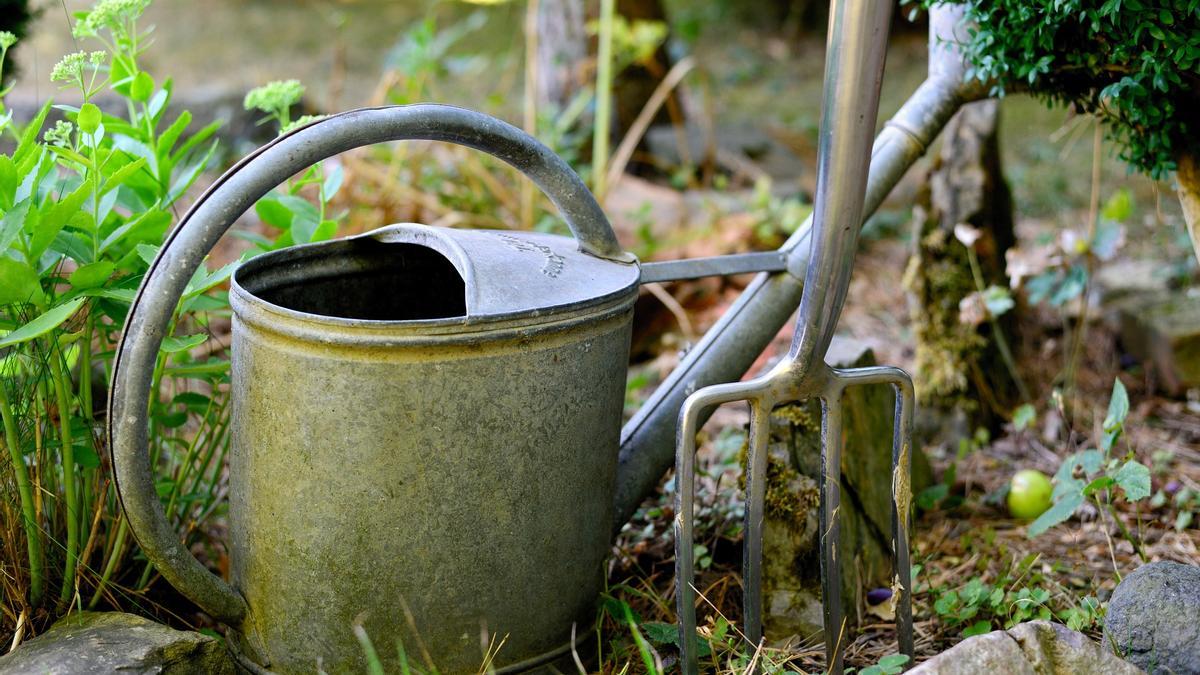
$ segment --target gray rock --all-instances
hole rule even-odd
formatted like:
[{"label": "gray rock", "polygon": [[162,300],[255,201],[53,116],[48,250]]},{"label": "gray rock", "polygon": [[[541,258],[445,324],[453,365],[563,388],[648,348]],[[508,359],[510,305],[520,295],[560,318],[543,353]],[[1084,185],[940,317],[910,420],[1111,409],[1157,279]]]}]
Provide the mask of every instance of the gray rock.
[{"label": "gray rock", "polygon": [[1132,355],[1144,363],[1155,374],[1158,384],[1169,393],[1178,395],[1188,388],[1200,386],[1200,298],[1183,291],[1169,291],[1157,293],[1135,293],[1113,303],[1123,347]]},{"label": "gray rock", "polygon": [[232,675],[237,671],[232,658],[219,640],[194,632],[179,631],[138,616],[115,612],[81,612],[59,621],[45,633],[23,644],[11,653],[0,658],[0,675],[24,675],[50,673],[57,675],[107,675],[113,672],[178,675],[198,674]]},{"label": "gray rock", "polygon": [[1109,646],[1130,661],[1152,673],[1172,673],[1176,675],[1200,674],[1200,566],[1161,561],[1144,565],[1123,579],[1111,596],[1105,618],[1105,632]]},{"label": "gray rock", "polygon": [[1023,675],[1074,675],[1088,673],[1103,673],[1107,675],[1135,675],[1143,672],[1136,666],[1120,659],[1083,635],[1058,624],[1046,621],[1034,621],[1018,625],[1007,631],[997,631],[969,638],[909,671],[909,675],[973,675],[980,673]]}]

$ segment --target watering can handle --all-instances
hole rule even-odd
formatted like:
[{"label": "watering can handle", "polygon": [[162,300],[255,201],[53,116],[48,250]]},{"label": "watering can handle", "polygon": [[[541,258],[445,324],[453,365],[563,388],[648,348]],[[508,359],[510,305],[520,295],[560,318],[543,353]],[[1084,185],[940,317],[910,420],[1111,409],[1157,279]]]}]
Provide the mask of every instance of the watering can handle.
[{"label": "watering can handle", "polygon": [[375,143],[403,140],[445,141],[481,150],[510,164],[532,179],[560,210],[584,252],[617,262],[634,263],[634,258],[622,251],[602,210],[577,174],[559,157],[535,139],[507,123],[484,114],[450,106],[423,104],[360,109],[327,117],[287,133],[254,152],[219,178],[199,199],[171,233],[148,270],[129,311],[115,359],[107,415],[112,464],[119,498],[130,528],[149,559],[175,588],[223,623],[237,626],[248,611],[243,597],[226,582],[210,572],[188,552],[166,518],[156,492],[148,451],[148,401],[151,395],[152,375],[162,342],[186,284],[214,245],[238,218],[271,189],[315,163],[346,150]]}]

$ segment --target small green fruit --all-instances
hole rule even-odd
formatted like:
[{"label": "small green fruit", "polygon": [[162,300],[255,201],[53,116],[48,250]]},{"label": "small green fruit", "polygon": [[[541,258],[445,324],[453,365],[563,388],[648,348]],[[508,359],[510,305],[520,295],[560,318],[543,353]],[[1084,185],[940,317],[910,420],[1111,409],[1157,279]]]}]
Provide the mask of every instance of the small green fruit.
[{"label": "small green fruit", "polygon": [[1050,479],[1040,471],[1029,469],[1018,471],[1011,479],[1007,501],[1010,513],[1015,518],[1031,522],[1051,507],[1053,489]]}]

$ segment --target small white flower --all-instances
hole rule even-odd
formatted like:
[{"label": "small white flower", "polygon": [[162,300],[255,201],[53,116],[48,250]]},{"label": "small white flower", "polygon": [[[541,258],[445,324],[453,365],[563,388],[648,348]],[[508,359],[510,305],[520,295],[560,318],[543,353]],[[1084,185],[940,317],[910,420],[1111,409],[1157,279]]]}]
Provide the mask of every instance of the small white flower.
[{"label": "small white flower", "polygon": [[965,223],[960,223],[954,226],[954,235],[959,241],[969,248],[972,248],[977,241],[982,237],[982,231],[975,227]]},{"label": "small white flower", "polygon": [[960,323],[971,326],[977,326],[983,323],[987,318],[987,312],[985,300],[980,292],[974,292],[962,298],[959,304],[959,319]]}]

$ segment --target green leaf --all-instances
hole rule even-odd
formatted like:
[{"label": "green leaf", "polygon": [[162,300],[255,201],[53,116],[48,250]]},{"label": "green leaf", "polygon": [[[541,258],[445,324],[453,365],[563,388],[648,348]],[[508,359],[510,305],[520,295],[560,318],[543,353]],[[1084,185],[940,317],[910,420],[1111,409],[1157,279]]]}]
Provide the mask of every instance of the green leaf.
[{"label": "green leaf", "polygon": [[190,112],[185,110],[181,112],[174,122],[159,136],[156,147],[161,156],[168,156],[180,136],[192,120],[192,116]]},{"label": "green leaf", "polygon": [[[171,220],[171,214],[156,208],[151,208],[136,218],[130,220],[113,230],[101,243],[100,250],[102,254],[123,240],[129,240],[136,241],[148,235],[153,241],[161,238],[160,232],[165,231]],[[153,255],[157,253],[157,249],[145,244],[139,244],[151,249],[149,264],[153,259]]]},{"label": "green leaf", "polygon": [[1102,217],[1109,220],[1117,222],[1123,222],[1129,219],[1132,215],[1133,211],[1133,207],[1131,195],[1128,189],[1124,188],[1120,188],[1113,193],[1106,201],[1101,212]]},{"label": "green leaf", "polygon": [[136,251],[139,257],[148,265],[152,265],[158,253],[159,247],[148,244],[138,244],[136,247]]},{"label": "green leaf", "polygon": [[987,620],[982,620],[977,622],[976,622],[962,632],[964,638],[985,634],[991,631],[991,623]]},{"label": "green leaf", "polygon": [[1003,287],[992,285],[985,290],[983,294],[983,299],[989,313],[995,317],[1001,316],[1014,307],[1015,303],[1008,289]]},{"label": "green leaf", "polygon": [[1029,295],[1029,301],[1033,304],[1038,304],[1045,300],[1057,286],[1057,274],[1053,269],[1042,273],[1031,278],[1024,285]]},{"label": "green leaf", "polygon": [[[679,628],[677,624],[661,622],[647,622],[640,625],[648,640],[657,645],[672,645],[676,647],[680,647]],[[698,657],[704,658],[711,655],[712,651],[708,643],[697,634],[696,644]]]},{"label": "green leaf", "polygon": [[313,232],[309,242],[318,242],[330,240],[336,235],[338,226],[337,222],[332,220],[323,220]]},{"label": "green leaf", "polygon": [[944,483],[938,483],[922,490],[917,497],[917,505],[924,510],[933,510],[949,494],[949,487]]},{"label": "green leaf", "polygon": [[1017,431],[1021,431],[1027,428],[1036,421],[1037,412],[1033,405],[1027,403],[1020,406],[1014,411],[1012,420],[1014,427]]},{"label": "green leaf", "polygon": [[84,181],[75,190],[45,209],[34,228],[30,242],[29,255],[31,259],[39,258],[49,245],[54,241],[58,234],[66,224],[80,209],[90,194],[90,184]]},{"label": "green leaf", "polygon": [[73,315],[84,302],[86,298],[75,298],[67,303],[54,307],[21,327],[0,339],[0,349],[34,339],[41,336],[58,327]]},{"label": "green leaf", "polygon": [[343,181],[344,173],[341,165],[334,165],[328,172],[323,183],[321,196],[323,200],[327,202],[333,199],[340,189]]},{"label": "green leaf", "polygon": [[74,459],[77,465],[81,466],[88,469],[97,469],[100,465],[100,459],[95,450],[91,445],[85,441],[74,446]]},{"label": "green leaf", "polygon": [[130,87],[129,95],[132,100],[139,102],[146,102],[154,92],[154,82],[152,77],[144,71],[140,71],[134,79]]},{"label": "green leaf", "polygon": [[207,341],[209,336],[206,334],[196,334],[182,337],[170,336],[164,339],[162,343],[161,352],[174,353],[189,350],[202,344]]},{"label": "green leaf", "polygon": [[1113,477],[1106,476],[1100,476],[1089,483],[1082,489],[1082,493],[1085,497],[1089,497],[1097,492],[1107,489],[1116,483]]},{"label": "green leaf", "polygon": [[1081,265],[1073,265],[1068,271],[1060,284],[1048,300],[1051,306],[1058,307],[1075,298],[1079,297],[1085,288],[1088,276],[1086,268]]},{"label": "green leaf", "polygon": [[1040,535],[1052,527],[1069,519],[1083,502],[1084,498],[1082,492],[1077,491],[1068,493],[1035,520],[1028,528],[1027,535],[1031,539]]},{"label": "green leaf", "polygon": [[127,68],[123,59],[113,59],[111,63],[109,71],[110,79],[110,85],[113,90],[124,96],[129,96],[129,91],[132,85],[132,77]]},{"label": "green leaf", "polygon": [[29,265],[0,254],[0,307],[14,303],[39,302],[43,299],[43,294],[36,271]]},{"label": "green leaf", "polygon": [[183,392],[176,395],[172,400],[172,405],[181,405],[194,412],[201,413],[206,412],[212,404],[212,398],[196,392]]},{"label": "green leaf", "polygon": [[184,170],[172,183],[168,193],[166,203],[171,204],[181,197],[191,186],[199,176],[203,170],[207,168],[212,157],[217,148],[218,144],[215,140],[202,157]]},{"label": "green leaf", "polygon": [[17,184],[16,171],[16,166],[12,159],[6,155],[0,153],[0,207],[7,208],[11,207]]},{"label": "green leaf", "polygon": [[26,220],[30,204],[29,200],[23,202],[19,205],[6,212],[0,222],[0,255],[7,250],[20,232]]},{"label": "green leaf", "polygon": [[292,211],[282,204],[278,199],[270,198],[262,198],[255,205],[255,212],[264,223],[268,224],[281,229],[287,229],[291,227],[293,216]]},{"label": "green leaf", "polygon": [[25,128],[12,159],[15,164],[19,166],[36,150],[40,150],[41,146],[37,140],[39,136],[47,115],[52,105],[52,101],[48,100]]},{"label": "green leaf", "polygon": [[1102,426],[1104,434],[1101,443],[1102,449],[1106,452],[1110,452],[1123,429],[1123,425],[1129,411],[1129,401],[1127,392],[1122,382],[1116,377],[1106,416]]},{"label": "green leaf", "polygon": [[96,132],[100,125],[102,117],[102,113],[96,105],[89,102],[82,105],[77,115],[77,122],[81,131],[88,134]]},{"label": "green leaf", "polygon": [[300,197],[288,195],[279,198],[280,203],[291,211],[292,215],[291,227],[290,229],[294,243],[301,244],[310,242],[320,222],[320,215],[318,209],[310,202]]},{"label": "green leaf", "polygon": [[1194,516],[1193,512],[1189,511],[1179,511],[1175,519],[1174,528],[1177,531],[1181,531],[1187,528],[1192,523]]},{"label": "green leaf", "polygon": [[81,266],[70,275],[68,280],[75,289],[87,289],[102,285],[109,279],[115,268],[115,264],[110,261],[102,260],[93,263]]},{"label": "green leaf", "polygon": [[1124,491],[1126,499],[1132,502],[1140,500],[1149,496],[1151,487],[1150,473],[1148,468],[1135,460],[1128,460],[1112,477],[1115,483]]},{"label": "green leaf", "polygon": [[124,184],[129,177],[144,167],[146,163],[145,158],[138,158],[133,161],[126,164],[109,175],[104,184],[104,193],[117,188]]},{"label": "green leaf", "polygon": [[1078,459],[1079,464],[1088,476],[1092,476],[1100,470],[1104,462],[1104,457],[1102,453],[1096,450],[1085,450],[1075,455]]}]

